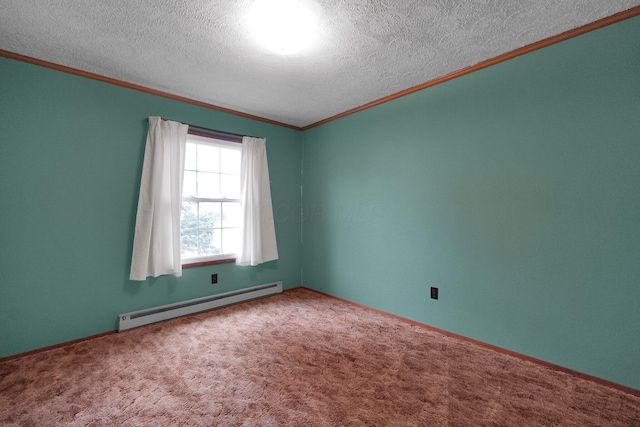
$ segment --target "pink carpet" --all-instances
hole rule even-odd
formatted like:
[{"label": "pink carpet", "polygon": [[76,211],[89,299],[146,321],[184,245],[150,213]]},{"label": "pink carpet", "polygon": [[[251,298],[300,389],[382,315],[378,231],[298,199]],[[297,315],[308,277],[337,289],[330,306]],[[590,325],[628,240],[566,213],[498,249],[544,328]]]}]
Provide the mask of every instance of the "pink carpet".
[{"label": "pink carpet", "polygon": [[640,398],[617,390],[443,335],[303,289],[297,289],[272,297],[75,344],[0,363],[0,426],[490,426],[640,426]]}]

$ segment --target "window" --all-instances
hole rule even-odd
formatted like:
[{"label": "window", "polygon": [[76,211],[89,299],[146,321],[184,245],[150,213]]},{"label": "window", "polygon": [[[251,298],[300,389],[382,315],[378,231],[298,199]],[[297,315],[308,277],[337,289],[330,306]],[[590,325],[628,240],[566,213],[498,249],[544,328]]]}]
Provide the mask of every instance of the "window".
[{"label": "window", "polygon": [[183,194],[181,208],[181,255],[183,264],[196,263],[234,258],[238,247],[240,236],[240,170],[241,144],[207,137],[189,134],[186,141],[185,162],[183,181]]},{"label": "window", "polygon": [[[266,148],[266,139],[227,133],[162,119],[158,116],[150,116],[142,172],[131,263],[130,280],[138,280],[170,274],[180,278],[183,268],[233,261],[239,266],[253,266],[278,259]],[[177,187],[181,179],[184,188]]]}]

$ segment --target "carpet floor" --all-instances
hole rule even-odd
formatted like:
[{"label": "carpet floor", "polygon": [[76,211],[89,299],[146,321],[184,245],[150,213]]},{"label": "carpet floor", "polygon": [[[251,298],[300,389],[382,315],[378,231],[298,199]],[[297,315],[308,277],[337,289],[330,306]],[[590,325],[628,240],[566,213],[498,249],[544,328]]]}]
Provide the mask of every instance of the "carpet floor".
[{"label": "carpet floor", "polygon": [[15,359],[0,362],[0,426],[415,426],[640,426],[640,398],[636,396],[422,328],[301,288],[275,296],[103,337]]}]

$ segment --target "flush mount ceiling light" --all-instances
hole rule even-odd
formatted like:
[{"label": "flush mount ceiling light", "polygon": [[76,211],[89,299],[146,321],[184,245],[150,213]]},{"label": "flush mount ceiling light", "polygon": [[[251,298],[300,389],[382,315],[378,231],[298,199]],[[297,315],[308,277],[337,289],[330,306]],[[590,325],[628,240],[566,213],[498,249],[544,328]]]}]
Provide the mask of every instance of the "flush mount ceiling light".
[{"label": "flush mount ceiling light", "polygon": [[247,21],[249,28],[255,39],[268,49],[279,54],[288,55],[296,53],[313,45],[317,35],[317,20],[310,0],[258,0],[250,9]]}]

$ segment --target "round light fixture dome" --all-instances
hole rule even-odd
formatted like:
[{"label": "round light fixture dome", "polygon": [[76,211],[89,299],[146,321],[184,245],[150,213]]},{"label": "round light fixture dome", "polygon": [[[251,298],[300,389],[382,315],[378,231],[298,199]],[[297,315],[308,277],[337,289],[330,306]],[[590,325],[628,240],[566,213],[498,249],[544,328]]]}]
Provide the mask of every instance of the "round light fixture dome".
[{"label": "round light fixture dome", "polygon": [[307,47],[311,46],[317,37],[317,20],[308,1],[298,0],[259,0],[251,7],[247,21],[248,26],[254,37],[267,48],[279,54],[288,55],[296,53]]}]

